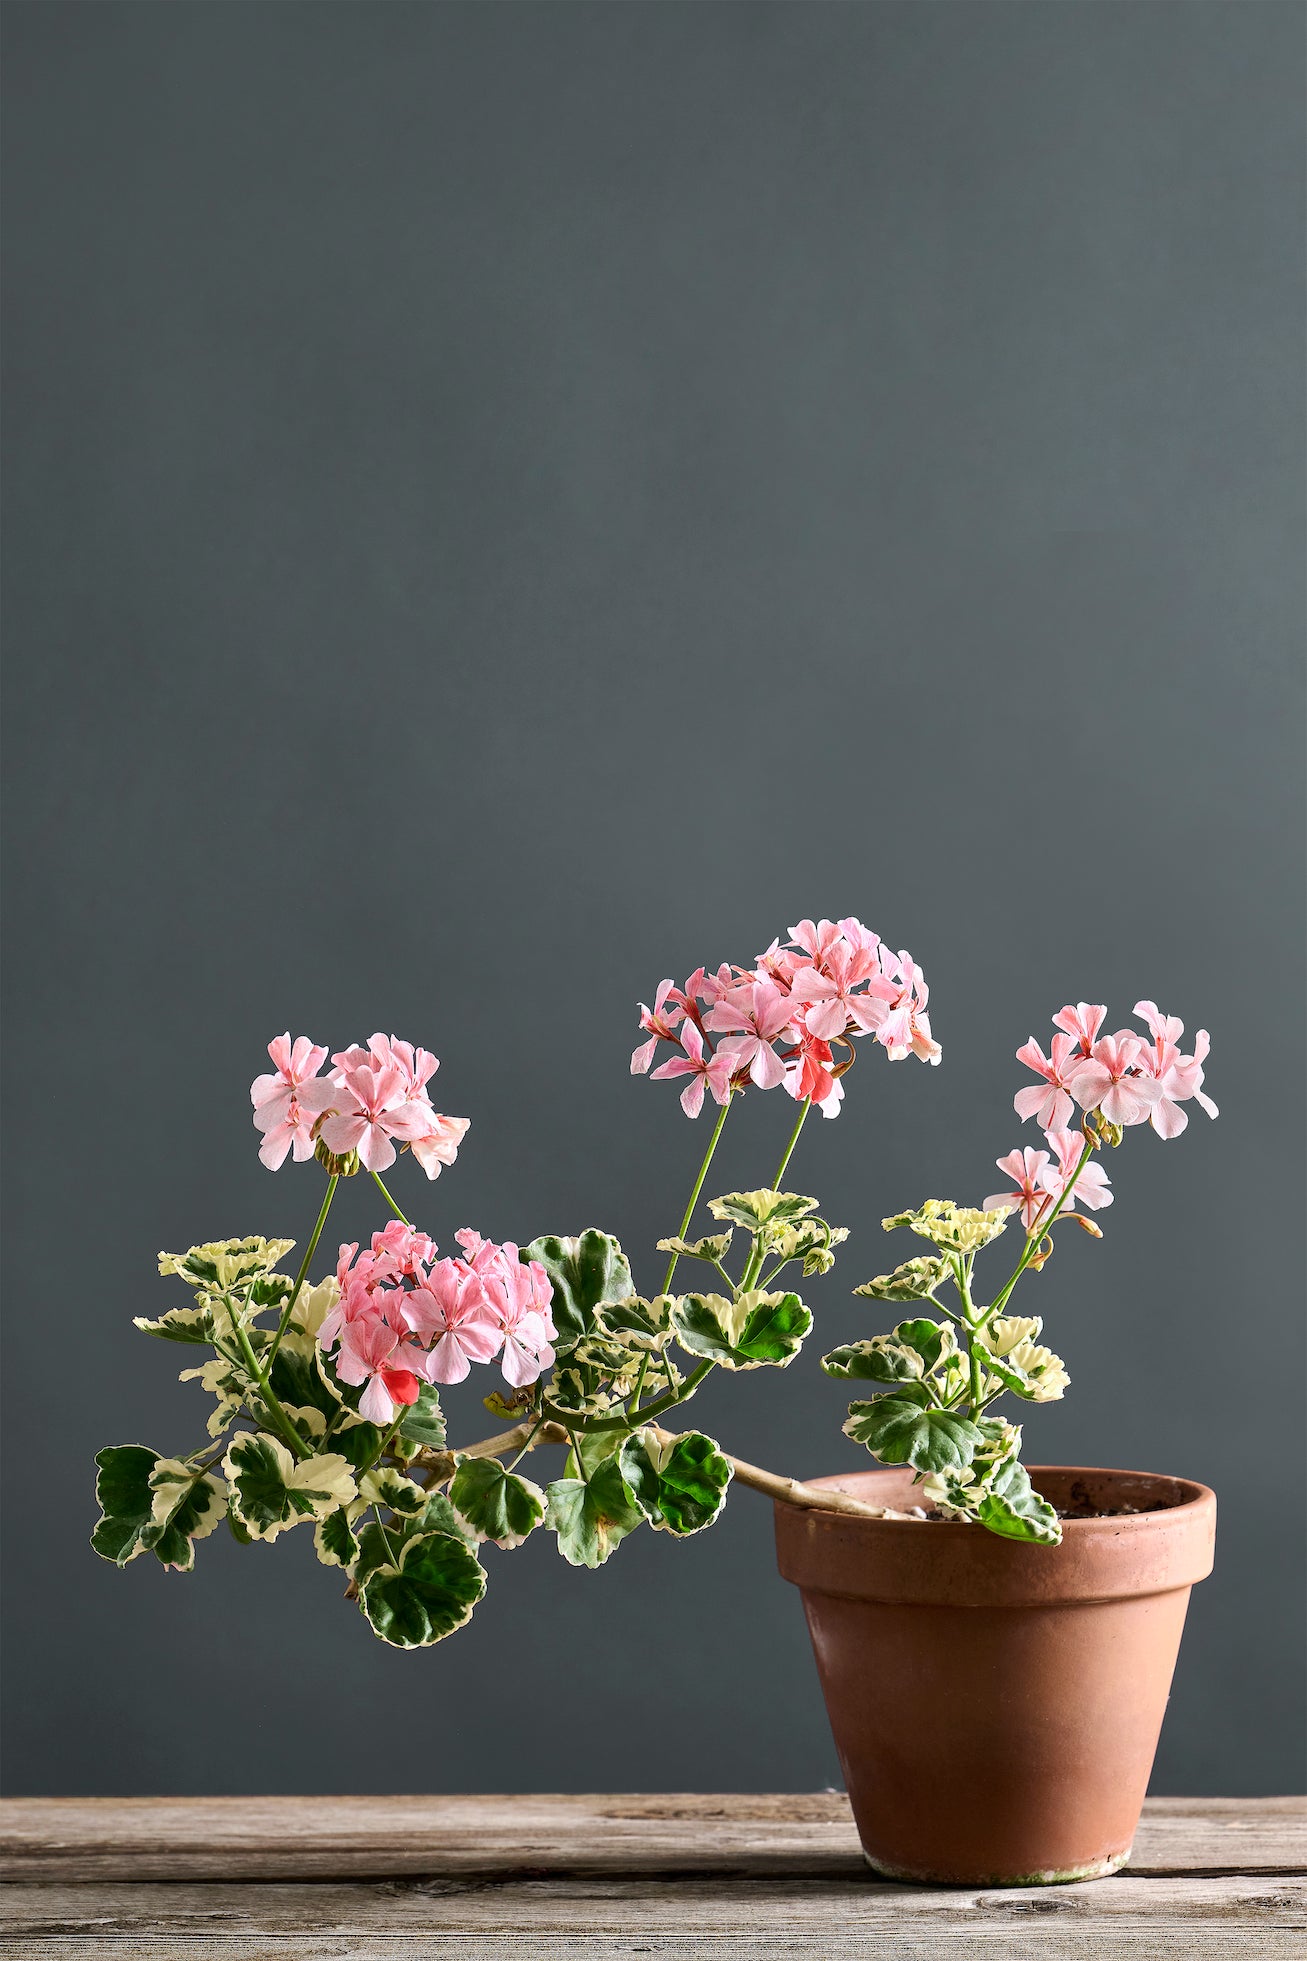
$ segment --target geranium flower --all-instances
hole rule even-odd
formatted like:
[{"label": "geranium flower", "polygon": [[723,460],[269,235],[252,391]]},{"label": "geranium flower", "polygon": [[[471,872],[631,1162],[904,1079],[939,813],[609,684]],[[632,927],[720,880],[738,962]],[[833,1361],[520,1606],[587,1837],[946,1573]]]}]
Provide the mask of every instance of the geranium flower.
[{"label": "geranium flower", "polygon": [[760,1088],[769,1089],[780,1085],[784,1077],[784,1066],[772,1044],[787,1032],[795,1014],[791,999],[772,982],[751,980],[740,982],[721,998],[705,1018],[707,1028],[730,1036],[720,1043],[718,1053],[732,1057],[732,1074],[748,1071],[751,1080]]},{"label": "geranium flower", "polygon": [[[1058,1128],[1046,1131],[1046,1141],[1056,1161],[1056,1171],[1050,1174],[1048,1188],[1055,1198],[1061,1199],[1080,1159],[1085,1141],[1081,1132]],[[1092,1211],[1111,1205],[1114,1197],[1107,1174],[1095,1159],[1090,1158],[1079,1175],[1064,1208],[1069,1211],[1080,1200]]]},{"label": "geranium flower", "polygon": [[1179,1018],[1163,1016],[1151,1000],[1136,1002],[1133,1012],[1147,1022],[1154,1038],[1152,1047],[1141,1048],[1140,1065],[1157,1083],[1159,1094],[1148,1116],[1157,1133],[1167,1139],[1180,1134],[1187,1125],[1188,1115],[1179,1105],[1193,1098],[1214,1119],[1219,1109],[1200,1087],[1204,1079],[1203,1065],[1211,1048],[1207,1030],[1196,1031],[1194,1055],[1185,1058],[1177,1046],[1185,1028]]},{"label": "geranium flower", "polygon": [[652,1080],[663,1080],[686,1074],[692,1078],[681,1093],[680,1102],[687,1116],[695,1119],[702,1109],[706,1085],[719,1105],[726,1104],[730,1091],[730,1081],[733,1070],[731,1057],[715,1053],[705,1055],[702,1038],[695,1024],[687,1020],[683,1024],[679,1039],[684,1051],[653,1071]]},{"label": "geranium flower", "polygon": [[796,1049],[786,1061],[784,1087],[797,1101],[810,1100],[821,1108],[823,1116],[833,1118],[838,1115],[844,1092],[841,1080],[832,1073],[833,1055],[828,1043],[804,1030],[801,1034]]},{"label": "geranium flower", "polygon": [[267,1045],[276,1072],[256,1077],[251,1086],[254,1125],[265,1135],[258,1154],[268,1169],[278,1169],[291,1149],[297,1162],[313,1155],[312,1127],[317,1116],[332,1103],[334,1091],[330,1079],[317,1077],[328,1052],[305,1037],[291,1038],[288,1031]]},{"label": "geranium flower", "polygon": [[679,1042],[675,1030],[685,1016],[684,997],[669,977],[659,982],[652,1010],[644,1002],[640,1003],[639,1027],[649,1033],[650,1039],[636,1048],[632,1055],[630,1067],[632,1074],[644,1074],[649,1070],[660,1041]]},{"label": "geranium flower", "polygon": [[403,1101],[416,1107],[422,1122],[406,1140],[412,1154],[431,1181],[440,1175],[441,1169],[453,1163],[459,1147],[471,1124],[468,1119],[444,1115],[434,1110],[426,1086],[440,1063],[431,1052],[395,1037],[377,1033],[370,1037],[366,1049],[357,1045],[332,1057],[339,1073],[362,1066],[398,1069],[403,1082]]},{"label": "geranium flower", "polygon": [[422,1168],[430,1181],[439,1176],[441,1169],[453,1163],[460,1145],[470,1126],[470,1120],[430,1111],[431,1128],[422,1136],[411,1140],[409,1144],[410,1153]]},{"label": "geranium flower", "polygon": [[1069,1124],[1073,1113],[1073,1102],[1066,1085],[1065,1074],[1073,1055],[1082,1060],[1071,1033],[1059,1033],[1052,1038],[1050,1056],[1046,1059],[1038,1042],[1031,1038],[1016,1053],[1016,1059],[1044,1078],[1044,1085],[1030,1085],[1019,1090],[1014,1097],[1014,1109],[1023,1120],[1035,1119],[1042,1130],[1061,1129]]},{"label": "geranium flower", "polygon": [[1143,1043],[1127,1030],[1094,1042],[1089,1057],[1068,1068],[1066,1081],[1076,1102],[1086,1110],[1098,1110],[1108,1122],[1127,1127],[1147,1120],[1161,1093],[1155,1078],[1140,1071],[1140,1059]]},{"label": "geranium flower", "polygon": [[997,1167],[1009,1176],[1014,1186],[1013,1190],[988,1197],[983,1201],[983,1210],[1004,1209],[1017,1212],[1028,1235],[1034,1230],[1037,1220],[1052,1209],[1053,1201],[1049,1179],[1051,1160],[1048,1152],[1025,1147],[996,1160]]},{"label": "geranium flower", "polygon": [[396,1161],[395,1140],[408,1143],[429,1133],[430,1107],[408,1098],[404,1072],[395,1063],[383,1064],[372,1058],[343,1066],[332,1094],[334,1113],[323,1118],[319,1132],[328,1149],[341,1156],[355,1150],[367,1170],[379,1173]]},{"label": "geranium flower", "polygon": [[1106,1006],[1081,1003],[1071,1006],[1065,1006],[1052,1017],[1054,1026],[1067,1032],[1078,1046],[1079,1055],[1087,1057],[1091,1053],[1106,1015]]},{"label": "geranium flower", "polygon": [[338,1379],[351,1386],[366,1384],[359,1406],[359,1414],[368,1421],[384,1427],[393,1421],[396,1407],[410,1405],[418,1400],[423,1356],[375,1310],[348,1322],[342,1331],[335,1368]]},{"label": "geranium flower", "polygon": [[399,1308],[407,1325],[430,1351],[426,1366],[427,1380],[444,1384],[459,1382],[467,1377],[471,1362],[488,1362],[498,1351],[504,1336],[478,1274],[462,1261],[448,1258],[436,1263],[421,1285],[400,1295]]},{"label": "geranium flower", "polygon": [[500,1257],[493,1270],[482,1276],[487,1298],[498,1319],[503,1338],[502,1373],[511,1385],[519,1388],[535,1382],[556,1358],[551,1344],[556,1334],[550,1311],[553,1290],[546,1271],[540,1262],[521,1263],[518,1247],[508,1241],[496,1250]]}]

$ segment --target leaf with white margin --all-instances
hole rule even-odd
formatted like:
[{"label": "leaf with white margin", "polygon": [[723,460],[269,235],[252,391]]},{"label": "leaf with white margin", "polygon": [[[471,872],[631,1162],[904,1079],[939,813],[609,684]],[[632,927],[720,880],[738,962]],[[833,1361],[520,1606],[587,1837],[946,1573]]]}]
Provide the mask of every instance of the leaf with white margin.
[{"label": "leaf with white margin", "polygon": [[150,1474],[159,1459],[157,1453],[145,1446],[128,1445],[106,1448],[97,1453],[96,1498],[103,1512],[91,1535],[91,1545],[103,1557],[123,1567],[149,1547],[144,1535],[152,1528],[154,1495],[149,1482]]},{"label": "leaf with white margin", "polygon": [[953,1412],[934,1407],[923,1385],[908,1383],[893,1393],[850,1405],[849,1416],[842,1429],[855,1441],[863,1443],[881,1462],[891,1465],[907,1463],[922,1471],[941,1471],[969,1464],[983,1435],[972,1421]]},{"label": "leaf with white margin", "polygon": [[180,1372],[179,1381],[199,1380],[204,1388],[217,1398],[217,1406],[207,1421],[208,1434],[215,1439],[224,1432],[242,1409],[246,1392],[249,1386],[246,1376],[224,1356],[217,1356],[198,1367]]},{"label": "leaf with white margin", "polygon": [[577,1237],[541,1236],[520,1251],[522,1261],[535,1260],[543,1265],[552,1286],[550,1310],[557,1332],[556,1349],[561,1353],[569,1350],[580,1337],[593,1331],[595,1310],[601,1302],[613,1302],[627,1298],[635,1292],[627,1260],[616,1238],[597,1229],[588,1229]]},{"label": "leaf with white margin", "polygon": [[621,1301],[601,1303],[595,1313],[596,1333],[618,1343],[624,1348],[644,1353],[661,1354],[672,1337],[671,1317],[675,1296],[661,1294],[649,1300],[633,1295]]},{"label": "leaf with white margin", "polygon": [[679,1345],[689,1353],[708,1359],[730,1370],[746,1370],[764,1366],[789,1366],[812,1327],[811,1313],[795,1293],[750,1291],[732,1301],[721,1295],[688,1295],[675,1301],[672,1316]]},{"label": "leaf with white margin", "polygon": [[193,1246],[184,1254],[159,1253],[158,1270],[162,1276],[177,1275],[192,1285],[205,1290],[228,1291],[271,1271],[282,1257],[294,1248],[294,1240],[270,1240],[254,1235],[241,1239],[232,1239]]},{"label": "leaf with white margin", "polygon": [[213,1318],[208,1305],[171,1309],[155,1319],[133,1316],[133,1325],[141,1331],[157,1338],[190,1344],[211,1345],[214,1333]]},{"label": "leaf with white margin", "polygon": [[339,1283],[335,1275],[329,1275],[314,1286],[305,1285],[298,1296],[288,1329],[297,1329],[305,1336],[315,1341],[326,1317],[338,1303],[340,1295]]},{"label": "leaf with white margin", "polygon": [[1045,1544],[1059,1544],[1062,1537],[1061,1525],[1054,1508],[1032,1489],[1026,1468],[1018,1461],[1011,1460],[998,1466],[987,1481],[988,1488],[980,1500],[978,1515],[980,1523],[996,1535],[1017,1540]]},{"label": "leaf with white margin", "polygon": [[159,1458],[148,1478],[153,1496],[151,1525],[143,1536],[162,1564],[174,1570],[191,1571],[194,1561],[193,1543],[210,1535],[227,1514],[227,1495],[219,1482],[176,1459]]},{"label": "leaf with white margin", "polygon": [[485,1571],[465,1540],[441,1531],[408,1536],[398,1551],[397,1560],[374,1567],[359,1585],[359,1605],[376,1634],[390,1645],[406,1649],[430,1645],[465,1624],[485,1590]]},{"label": "leaf with white margin", "polygon": [[544,1517],[547,1502],[545,1492],[531,1480],[509,1471],[495,1458],[460,1457],[449,1491],[450,1500],[481,1539],[489,1539],[505,1551],[520,1545]]},{"label": "leaf with white margin", "polygon": [[898,1324],[892,1333],[840,1347],[821,1359],[824,1372],[838,1379],[863,1379],[889,1383],[919,1380],[958,1352],[952,1327],[925,1319],[913,1319]]},{"label": "leaf with white margin", "polygon": [[342,1506],[331,1512],[315,1525],[314,1542],[318,1558],[324,1564],[337,1566],[350,1571],[359,1555],[360,1543],[355,1530],[355,1522],[360,1510],[357,1506]]},{"label": "leaf with white margin", "polygon": [[228,1485],[231,1508],[253,1539],[270,1543],[283,1531],[308,1518],[320,1521],[340,1505],[349,1505],[356,1497],[355,1481],[346,1458],[337,1453],[326,1453],[297,1461],[278,1439],[262,1433],[240,1435],[228,1449],[223,1466]]},{"label": "leaf with white margin", "polygon": [[671,1436],[647,1425],[628,1436],[622,1447],[620,1462],[625,1481],[643,1514],[655,1529],[688,1537],[710,1526],[722,1512],[734,1468],[714,1440],[697,1431]]},{"label": "leaf with white margin", "polygon": [[429,1495],[424,1488],[389,1466],[382,1466],[368,1472],[360,1478],[358,1485],[359,1498],[365,1505],[376,1505],[387,1509],[402,1517],[413,1519],[423,1515],[429,1502]]},{"label": "leaf with white margin", "polygon": [[905,1226],[944,1249],[965,1255],[977,1251],[1002,1234],[1013,1215],[1001,1207],[986,1210],[959,1207],[950,1201],[931,1199],[914,1211],[907,1211],[882,1219],[882,1227],[887,1231]]},{"label": "leaf with white margin", "polygon": [[879,1276],[853,1289],[854,1296],[897,1302],[928,1298],[951,1272],[949,1260],[942,1257],[921,1257],[906,1260],[888,1274]]},{"label": "leaf with white margin", "polygon": [[729,1229],[723,1233],[705,1236],[693,1241],[678,1236],[662,1239],[656,1242],[657,1250],[681,1257],[695,1258],[712,1263],[724,1261],[733,1239],[733,1231]]},{"label": "leaf with white margin", "polygon": [[566,1478],[549,1483],[547,1494],[547,1525],[557,1533],[559,1553],[572,1565],[596,1568],[604,1563],[622,1539],[643,1522],[643,1514],[625,1483],[617,1457],[609,1457],[587,1480]]},{"label": "leaf with white margin", "polygon": [[816,1209],[818,1199],[761,1188],[755,1191],[727,1194],[709,1202],[709,1209],[714,1217],[740,1225],[755,1234],[770,1228],[779,1228],[793,1223]]}]

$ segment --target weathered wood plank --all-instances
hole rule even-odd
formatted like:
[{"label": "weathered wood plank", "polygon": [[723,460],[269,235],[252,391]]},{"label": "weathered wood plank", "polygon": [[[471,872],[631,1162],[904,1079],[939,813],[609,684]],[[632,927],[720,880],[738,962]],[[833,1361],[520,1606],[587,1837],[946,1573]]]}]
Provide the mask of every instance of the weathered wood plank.
[{"label": "weathered wood plank", "polygon": [[870,1957],[983,1956],[988,1961],[1102,1961],[1121,1953],[1202,1961],[1302,1955],[1307,1903],[1301,1881],[1118,1878],[1089,1885],[1012,1891],[898,1888],[871,1879],[771,1882],[694,1876],[668,1880],[390,1880],[369,1885],[44,1885],[7,1888],[5,1955],[142,1957],[213,1956],[225,1961],[341,1961],[411,1961],[505,1961],[520,1955],[594,1958],[646,1954],[672,1961],[746,1961],[754,1955]]},{"label": "weathered wood plank", "polygon": [[[489,1876],[534,1870],[557,1875],[691,1873],[819,1879],[858,1876],[863,1870],[846,1798],[832,1793],[760,1795],[392,1797],[157,1799],[11,1799],[0,1802],[0,1876],[11,1880],[108,1881],[369,1878],[404,1874]],[[1270,1874],[1307,1868],[1307,1798],[1148,1801],[1130,1868],[1135,1875],[1233,1872]]]}]

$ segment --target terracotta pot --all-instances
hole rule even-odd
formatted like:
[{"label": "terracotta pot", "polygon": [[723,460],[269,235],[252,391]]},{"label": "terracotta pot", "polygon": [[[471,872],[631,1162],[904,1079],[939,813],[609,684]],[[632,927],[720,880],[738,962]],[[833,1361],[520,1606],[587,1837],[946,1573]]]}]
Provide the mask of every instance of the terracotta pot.
[{"label": "terracotta pot", "polygon": [[[1115,1470],[1031,1467],[1032,1484],[1058,1508],[1080,1501],[1079,1483],[1097,1508],[1158,1507],[1118,1516],[1067,1519],[1057,1548],[1005,1541],[978,1526],[937,1521],[865,1519],[775,1505],[779,1571],[800,1588],[834,1737],[865,1856],[876,1871],[890,1878],[979,1885],[1029,1885],[1109,1874],[1129,1857],[1165,1709],[1191,1586],[1212,1570],[1216,1506],[1210,1489],[1185,1480]],[[920,1502],[909,1469],[879,1469],[810,1481],[901,1510]]]}]

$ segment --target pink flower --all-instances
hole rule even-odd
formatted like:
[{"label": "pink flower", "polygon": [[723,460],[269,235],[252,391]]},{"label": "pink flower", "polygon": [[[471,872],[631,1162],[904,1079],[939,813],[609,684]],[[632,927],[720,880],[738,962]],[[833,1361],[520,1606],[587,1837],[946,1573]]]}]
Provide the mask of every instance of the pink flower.
[{"label": "pink flower", "polygon": [[491,1361],[504,1339],[479,1275],[461,1260],[445,1259],[438,1262],[422,1284],[401,1296],[400,1309],[407,1325],[424,1345],[432,1344],[425,1371],[430,1381],[446,1384],[462,1381],[468,1376],[470,1363]]},{"label": "pink flower", "polygon": [[1015,1189],[988,1197],[983,1201],[985,1210],[1001,1208],[1019,1212],[1022,1223],[1028,1235],[1032,1233],[1040,1216],[1050,1211],[1053,1202],[1049,1180],[1050,1160],[1048,1152],[1027,1147],[1012,1152],[996,1161],[997,1167],[1011,1178]]},{"label": "pink flower", "polygon": [[768,1089],[782,1084],[785,1069],[772,1044],[787,1032],[795,1012],[791,999],[772,982],[748,979],[737,983],[730,991],[724,994],[706,1016],[705,1025],[714,1032],[730,1033],[731,1038],[720,1043],[718,1053],[730,1057],[733,1075],[745,1071],[759,1088]]},{"label": "pink flower", "polygon": [[268,1045],[268,1052],[275,1065],[275,1073],[258,1076],[251,1085],[253,1123],[265,1135],[258,1154],[268,1169],[278,1169],[292,1149],[296,1161],[303,1161],[314,1154],[312,1131],[317,1115],[332,1103],[334,1092],[330,1080],[316,1076],[328,1052],[301,1035],[292,1042],[288,1031]]},{"label": "pink flower", "polygon": [[1106,1121],[1126,1127],[1146,1121],[1161,1092],[1157,1081],[1140,1070],[1141,1040],[1126,1030],[1094,1042],[1090,1056],[1067,1070],[1067,1084],[1078,1105],[1087,1110],[1097,1109]]},{"label": "pink flower", "polygon": [[[675,1031],[685,1012],[684,998],[668,977],[659,983],[652,1010],[641,1001],[639,1026],[649,1033],[650,1039],[636,1048],[632,1055],[630,1067],[632,1074],[644,1074],[649,1070],[660,1041],[679,1043]],[[673,1005],[667,1007],[670,996]]]},{"label": "pink flower", "polygon": [[1066,1006],[1052,1017],[1054,1026],[1067,1032],[1078,1045],[1078,1053],[1086,1058],[1091,1052],[1106,1014],[1106,1006],[1081,1003],[1071,1006]]},{"label": "pink flower", "polygon": [[556,1358],[551,1343],[557,1334],[549,1311],[553,1291],[545,1269],[540,1262],[521,1263],[517,1246],[507,1242],[497,1249],[500,1257],[494,1271],[484,1276],[485,1293],[498,1319],[504,1342],[501,1366],[504,1377],[514,1388],[534,1383]]},{"label": "pink flower", "polygon": [[[470,1126],[469,1120],[440,1114],[432,1107],[426,1085],[440,1065],[433,1053],[391,1036],[375,1033],[365,1049],[357,1045],[332,1057],[339,1073],[362,1066],[382,1070],[392,1068],[398,1071],[403,1085],[402,1101],[414,1107],[416,1118],[404,1140],[430,1181],[439,1176],[441,1169],[453,1163],[459,1147]],[[390,1134],[400,1137],[405,1134],[390,1126]],[[369,1164],[369,1169],[383,1168]]]},{"label": "pink flower", "polygon": [[341,1156],[355,1149],[368,1170],[379,1173],[396,1161],[395,1139],[407,1143],[427,1135],[430,1128],[430,1108],[408,1098],[403,1070],[394,1063],[384,1064],[371,1059],[354,1062],[340,1069],[340,1080],[331,1095],[336,1110],[322,1120],[320,1135],[329,1150]]},{"label": "pink flower", "polygon": [[1016,1053],[1016,1058],[1044,1078],[1044,1086],[1030,1085],[1018,1091],[1014,1099],[1015,1112],[1024,1120],[1034,1117],[1042,1130],[1066,1127],[1073,1115],[1073,1104],[1065,1079],[1065,1072],[1076,1045],[1071,1033],[1059,1033],[1052,1038],[1050,1057],[1046,1059],[1038,1042],[1031,1038]]},{"label": "pink flower", "polygon": [[1153,1001],[1138,1001],[1133,1012],[1147,1023],[1154,1038],[1152,1046],[1141,1047],[1140,1066],[1155,1080],[1159,1093],[1148,1117],[1157,1134],[1169,1139],[1181,1133],[1187,1127],[1188,1115],[1179,1105],[1194,1098],[1212,1119],[1219,1113],[1216,1104],[1202,1091],[1203,1065],[1211,1047],[1207,1030],[1196,1031],[1194,1055],[1185,1058],[1178,1047],[1184,1025],[1178,1018],[1162,1016]]},{"label": "pink flower", "polygon": [[825,1040],[842,1037],[850,1026],[865,1033],[876,1028],[883,1022],[885,1012],[884,999],[853,992],[867,981],[869,975],[859,971],[860,964],[853,950],[842,940],[829,948],[822,968],[810,967],[795,971],[792,982],[792,1000],[808,1004],[803,1023],[813,1035]]},{"label": "pink flower", "polygon": [[804,1030],[801,1034],[797,1046],[787,1060],[784,1087],[797,1101],[810,1100],[821,1108],[823,1116],[831,1118],[837,1117],[844,1093],[842,1081],[832,1073],[833,1057],[829,1044]]},{"label": "pink flower", "polygon": [[713,1008],[721,999],[743,976],[741,971],[724,963],[711,975],[701,966],[686,980],[681,996],[687,1004],[697,1001],[707,1008]]},{"label": "pink flower", "polygon": [[431,1127],[424,1136],[410,1140],[410,1151],[430,1180],[435,1180],[442,1168],[454,1162],[458,1149],[470,1126],[470,1120],[446,1115],[432,1111],[430,1115]]},{"label": "pink flower", "polygon": [[791,944],[802,950],[817,967],[824,968],[828,957],[843,941],[842,926],[825,918],[816,923],[810,919],[803,919],[789,929]]},{"label": "pink flower", "polygon": [[[1049,1174],[1048,1189],[1055,1198],[1061,1199],[1071,1178],[1075,1173],[1086,1141],[1081,1132],[1061,1128],[1046,1131],[1046,1140],[1056,1160],[1056,1171]],[[1065,1210],[1070,1211],[1079,1200],[1093,1211],[1111,1205],[1114,1196],[1106,1173],[1092,1156],[1082,1170],[1066,1202]]]},{"label": "pink flower", "polygon": [[680,1103],[687,1116],[695,1119],[701,1111],[706,1085],[719,1105],[726,1104],[730,1093],[730,1081],[733,1070],[731,1057],[716,1053],[705,1056],[702,1039],[695,1023],[686,1020],[679,1038],[684,1051],[653,1071],[652,1080],[663,1080],[686,1074],[692,1078],[681,1094]]},{"label": "pink flower", "polygon": [[384,1427],[393,1421],[396,1407],[416,1403],[420,1389],[419,1369],[424,1358],[376,1311],[358,1316],[344,1327],[335,1367],[338,1379],[352,1386],[367,1385],[359,1404],[359,1414],[368,1421]]},{"label": "pink flower", "polygon": [[374,1273],[389,1279],[407,1278],[421,1280],[436,1251],[436,1243],[426,1234],[408,1226],[398,1219],[389,1222],[383,1230],[372,1235],[371,1246]]}]

